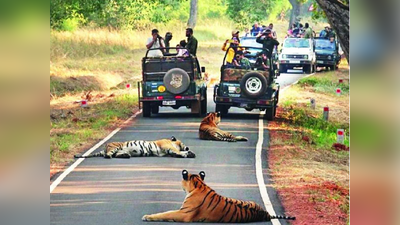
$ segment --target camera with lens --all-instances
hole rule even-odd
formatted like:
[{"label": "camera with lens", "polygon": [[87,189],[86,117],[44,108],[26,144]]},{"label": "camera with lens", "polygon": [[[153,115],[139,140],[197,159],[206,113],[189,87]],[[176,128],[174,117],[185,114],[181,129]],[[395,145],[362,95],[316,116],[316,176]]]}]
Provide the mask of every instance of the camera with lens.
[{"label": "camera with lens", "polygon": [[158,34],[157,33],[157,38],[160,39],[162,39],[162,37]]}]

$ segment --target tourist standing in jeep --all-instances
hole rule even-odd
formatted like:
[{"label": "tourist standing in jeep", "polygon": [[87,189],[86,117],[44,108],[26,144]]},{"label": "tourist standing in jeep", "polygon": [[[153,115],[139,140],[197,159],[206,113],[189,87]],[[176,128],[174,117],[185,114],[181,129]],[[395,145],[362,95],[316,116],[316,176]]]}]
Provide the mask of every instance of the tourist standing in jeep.
[{"label": "tourist standing in jeep", "polygon": [[152,32],[152,37],[148,38],[146,45],[146,48],[149,49],[156,49],[161,48],[161,50],[157,50],[149,51],[148,56],[149,57],[162,57],[163,55],[164,50],[165,46],[163,38],[159,35],[159,31],[157,29],[153,29]]},{"label": "tourist standing in jeep", "polygon": [[270,60],[272,56],[272,54],[274,47],[279,45],[279,42],[275,39],[273,38],[270,30],[267,30],[259,36],[257,37],[256,42],[263,44],[263,48],[268,49],[268,51],[263,53],[269,58]]},{"label": "tourist standing in jeep", "polygon": [[198,45],[198,41],[197,40],[193,35],[193,29],[191,28],[187,28],[186,31],[187,43],[186,47],[189,52],[191,55],[196,56],[197,49]]}]

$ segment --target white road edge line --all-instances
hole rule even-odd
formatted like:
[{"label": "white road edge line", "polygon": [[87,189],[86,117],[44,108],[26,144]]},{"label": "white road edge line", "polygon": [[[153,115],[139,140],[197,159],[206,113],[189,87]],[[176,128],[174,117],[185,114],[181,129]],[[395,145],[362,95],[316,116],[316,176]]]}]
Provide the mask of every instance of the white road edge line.
[{"label": "white road edge line", "polygon": [[[53,191],[67,175],[75,169],[85,158],[79,158],[79,159],[64,171],[50,186],[50,193],[54,192]],[[86,156],[90,154],[100,146],[108,140],[113,136],[119,131],[120,131],[121,127],[120,127],[114,130],[106,137],[100,141],[95,145],[83,154],[83,156]],[[129,122],[142,112],[142,110],[139,110],[133,115],[125,121],[124,120],[123,125],[127,124]]]},{"label": "white road edge line", "polygon": [[[265,114],[265,110],[260,112],[259,124],[258,141],[256,147],[256,153],[255,157],[256,163],[256,176],[260,192],[266,211],[272,215],[276,215],[276,213],[274,209],[270,200],[264,180],[262,169],[262,146],[264,139],[263,137],[264,133],[264,120],[263,118]],[[280,91],[281,93],[291,86],[299,82],[297,81],[285,87],[281,90]],[[280,221],[278,220],[273,220],[270,222],[274,225],[281,225]],[[301,78],[305,78],[316,74],[317,73],[313,73]]]},{"label": "white road edge line", "polygon": [[[263,116],[265,115],[265,111],[261,111],[260,113],[259,124],[258,141],[256,147],[256,153],[255,157],[256,161],[256,176],[260,192],[266,211],[271,215],[276,215],[276,213],[273,208],[271,201],[267,192],[266,186],[264,180],[262,169],[262,147],[264,139],[263,137],[264,135],[264,129]],[[281,225],[280,221],[278,220],[273,220],[271,221],[273,225]]]}]

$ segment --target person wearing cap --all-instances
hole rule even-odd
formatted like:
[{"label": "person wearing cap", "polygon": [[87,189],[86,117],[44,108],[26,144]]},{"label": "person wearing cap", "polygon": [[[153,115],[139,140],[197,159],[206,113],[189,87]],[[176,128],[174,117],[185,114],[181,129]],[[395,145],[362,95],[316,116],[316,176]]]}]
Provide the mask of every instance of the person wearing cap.
[{"label": "person wearing cap", "polygon": [[319,37],[320,38],[324,39],[328,39],[328,35],[330,31],[330,27],[329,26],[325,26],[325,29],[320,32]]},{"label": "person wearing cap", "polygon": [[256,41],[258,43],[259,43],[263,44],[263,48],[269,50],[263,53],[270,59],[271,58],[274,47],[279,45],[279,42],[275,39],[273,38],[270,30],[266,30],[265,32],[260,35],[257,36]]},{"label": "person wearing cap", "polygon": [[[235,55],[238,50],[242,50],[242,48],[240,48],[240,42],[238,38],[239,34],[239,31],[235,30],[236,31],[232,31],[232,38],[225,41],[222,47],[222,51],[228,51],[226,58],[226,63],[227,67],[234,67],[235,65],[234,61],[235,59]],[[229,46],[228,44],[229,42]]]},{"label": "person wearing cap", "polygon": [[197,40],[193,35],[193,30],[192,28],[188,28],[186,29],[186,33],[187,41],[186,48],[189,52],[191,55],[196,56],[197,49],[198,45],[198,41]]},{"label": "person wearing cap", "polygon": [[146,48],[149,49],[153,49],[162,48],[162,50],[154,50],[148,51],[147,57],[162,57],[163,55],[164,49],[163,49],[165,45],[164,44],[164,39],[159,35],[159,31],[157,29],[153,29],[152,32],[152,37],[148,38],[146,45]]},{"label": "person wearing cap", "polygon": [[251,69],[251,65],[249,59],[247,59],[244,55],[243,51],[239,50],[238,50],[236,54],[236,61],[234,61],[235,65],[236,66],[240,67],[240,68],[249,70]]}]

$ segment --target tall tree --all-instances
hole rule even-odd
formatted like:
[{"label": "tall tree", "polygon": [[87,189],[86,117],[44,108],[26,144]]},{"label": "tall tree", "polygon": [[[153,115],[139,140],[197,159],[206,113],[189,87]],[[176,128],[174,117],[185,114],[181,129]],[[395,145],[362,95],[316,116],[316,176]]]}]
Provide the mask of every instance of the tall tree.
[{"label": "tall tree", "polygon": [[349,18],[349,0],[315,0],[324,12],[331,26],[335,31],[343,50],[348,62],[349,62]]},{"label": "tall tree", "polygon": [[300,13],[301,1],[299,0],[289,0],[290,4],[292,5],[292,9],[290,17],[289,25],[288,29],[290,29],[292,24],[295,23],[300,15]]},{"label": "tall tree", "polygon": [[187,22],[188,27],[193,28],[195,27],[197,21],[198,9],[198,0],[191,0],[190,5],[190,16],[188,20],[188,24]]}]

